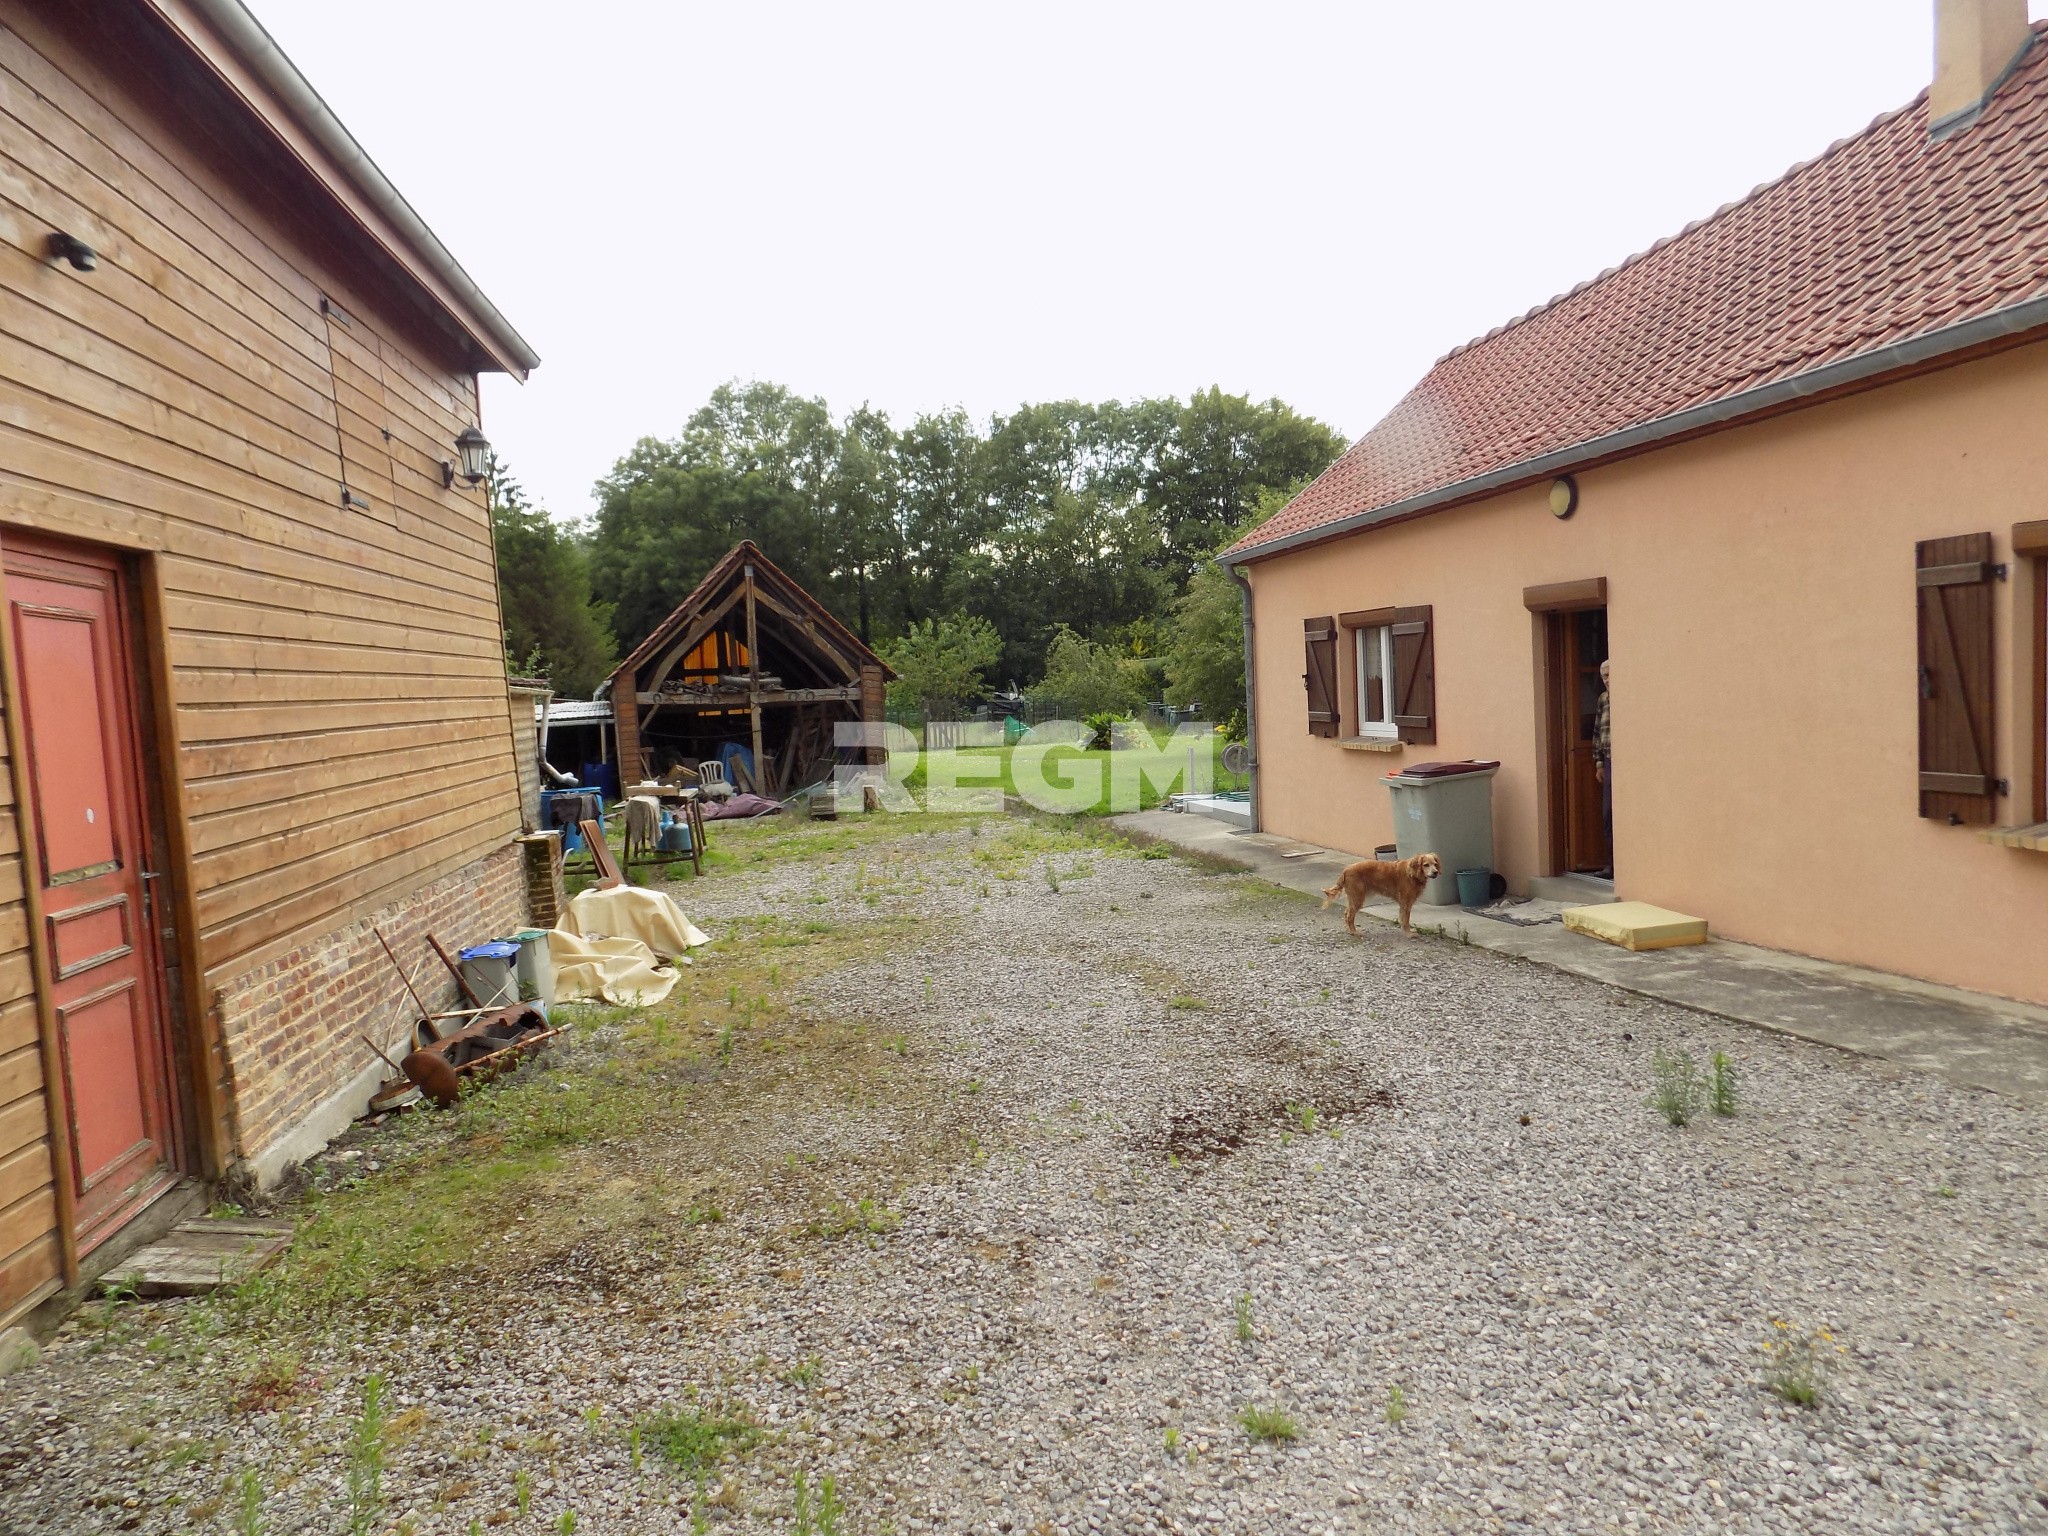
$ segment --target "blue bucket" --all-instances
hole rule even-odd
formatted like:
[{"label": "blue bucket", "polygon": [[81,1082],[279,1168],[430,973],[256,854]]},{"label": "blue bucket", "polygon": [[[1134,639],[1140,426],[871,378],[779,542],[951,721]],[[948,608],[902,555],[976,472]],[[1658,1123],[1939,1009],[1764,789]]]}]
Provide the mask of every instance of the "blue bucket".
[{"label": "blue bucket", "polygon": [[1471,909],[1487,906],[1492,899],[1493,873],[1489,867],[1461,869],[1455,872],[1461,906]]}]

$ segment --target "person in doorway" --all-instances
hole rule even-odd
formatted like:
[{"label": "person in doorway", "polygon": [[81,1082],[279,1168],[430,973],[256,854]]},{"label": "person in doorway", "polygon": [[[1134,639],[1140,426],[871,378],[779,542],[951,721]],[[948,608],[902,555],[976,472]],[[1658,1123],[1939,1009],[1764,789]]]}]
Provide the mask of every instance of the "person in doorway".
[{"label": "person in doorway", "polygon": [[1596,778],[1602,787],[1602,805],[1603,825],[1609,850],[1613,845],[1611,737],[1611,711],[1609,685],[1611,660],[1602,660],[1599,669],[1601,690],[1597,701],[1593,748]]}]

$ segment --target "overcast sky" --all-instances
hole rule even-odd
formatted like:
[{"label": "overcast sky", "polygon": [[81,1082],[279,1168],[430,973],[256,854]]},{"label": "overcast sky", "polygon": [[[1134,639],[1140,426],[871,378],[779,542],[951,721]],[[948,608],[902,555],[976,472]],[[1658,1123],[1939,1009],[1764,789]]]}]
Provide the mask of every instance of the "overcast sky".
[{"label": "overcast sky", "polygon": [[1931,74],[1930,0],[1720,0],[1706,7],[1589,0],[1454,5],[1214,3],[697,4],[642,0],[251,0],[283,48],[544,360],[528,384],[486,378],[484,428],[517,475],[558,517],[587,513],[592,483],[643,435],[672,435],[721,380],[772,379],[845,412],[868,400],[898,420],[955,404],[982,418],[1032,400],[1182,394],[1208,386],[1281,398],[1357,437],[1442,353],[1708,213],[1914,96]]}]

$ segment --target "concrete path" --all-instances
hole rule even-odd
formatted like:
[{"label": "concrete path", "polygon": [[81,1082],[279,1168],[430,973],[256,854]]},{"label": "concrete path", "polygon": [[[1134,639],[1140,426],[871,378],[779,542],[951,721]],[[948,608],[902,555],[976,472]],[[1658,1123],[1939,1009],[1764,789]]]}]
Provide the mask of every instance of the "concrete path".
[{"label": "concrete path", "polygon": [[[1954,1082],[2048,1104],[2048,1009],[1726,940],[1660,952],[1633,953],[1567,930],[1557,921],[1524,926],[1450,907],[1417,907],[1415,925],[1640,994],[1786,1034],[1941,1074]],[[1114,817],[1112,822],[1126,832],[1227,861],[1280,886],[1317,896],[1354,857],[1269,834],[1245,832],[1200,815],[1153,811]],[[1558,904],[1533,901],[1501,910],[1526,922],[1556,916]],[[1373,904],[1363,913],[1390,921],[1397,916],[1392,904]]]}]

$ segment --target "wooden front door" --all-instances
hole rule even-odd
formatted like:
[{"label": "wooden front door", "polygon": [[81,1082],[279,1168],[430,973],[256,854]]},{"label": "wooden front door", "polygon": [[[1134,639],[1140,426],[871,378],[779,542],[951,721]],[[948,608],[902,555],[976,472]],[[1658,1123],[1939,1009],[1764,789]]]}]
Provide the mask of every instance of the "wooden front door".
[{"label": "wooden front door", "polygon": [[79,1251],[87,1252],[174,1180],[174,1098],[155,919],[142,758],[123,569],[117,558],[83,548],[9,536],[5,548],[5,589],[26,763],[16,777],[17,794],[32,812],[39,850],[38,867],[25,873],[39,885],[64,1083]]},{"label": "wooden front door", "polygon": [[1559,873],[1611,874],[1613,857],[1602,783],[1596,773],[1595,745],[1600,684],[1599,665],[1608,657],[1606,608],[1596,607],[1552,614],[1549,687],[1555,792],[1553,802],[1557,823],[1557,861]]}]

